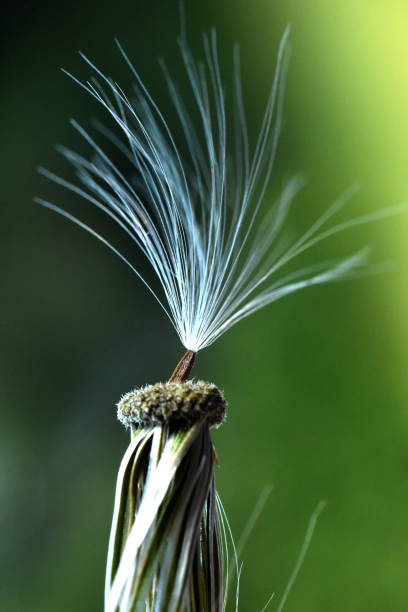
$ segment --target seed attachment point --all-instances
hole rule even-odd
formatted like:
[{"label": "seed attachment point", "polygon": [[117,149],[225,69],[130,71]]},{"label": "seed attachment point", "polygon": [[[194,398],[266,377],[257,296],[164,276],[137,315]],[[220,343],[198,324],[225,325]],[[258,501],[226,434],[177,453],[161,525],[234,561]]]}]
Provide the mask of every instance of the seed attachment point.
[{"label": "seed attachment point", "polygon": [[225,420],[227,404],[221,392],[214,384],[203,381],[170,382],[158,383],[133,390],[123,396],[117,406],[118,410],[117,414],[120,422],[128,428],[132,425],[145,426],[152,426],[168,424],[176,424],[180,426],[190,426],[200,420],[206,418],[210,426],[218,426]]}]

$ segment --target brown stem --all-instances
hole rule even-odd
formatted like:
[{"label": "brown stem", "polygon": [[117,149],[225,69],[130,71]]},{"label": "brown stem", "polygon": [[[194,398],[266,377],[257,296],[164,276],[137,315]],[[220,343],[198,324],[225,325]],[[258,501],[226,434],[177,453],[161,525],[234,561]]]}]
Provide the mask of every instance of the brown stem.
[{"label": "brown stem", "polygon": [[189,349],[183,356],[169,379],[169,382],[181,382],[185,381],[188,377],[193,367],[195,360],[197,354]]}]

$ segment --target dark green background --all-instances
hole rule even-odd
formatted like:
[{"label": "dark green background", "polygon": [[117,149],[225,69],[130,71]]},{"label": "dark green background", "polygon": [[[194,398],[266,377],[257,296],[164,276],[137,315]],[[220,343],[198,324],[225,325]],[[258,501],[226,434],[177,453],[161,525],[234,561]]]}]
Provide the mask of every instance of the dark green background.
[{"label": "dark green background", "polygon": [[[105,248],[75,226],[32,203],[33,195],[43,196],[78,214],[89,214],[84,203],[46,181],[34,171],[39,163],[67,177],[67,167],[52,148],[57,141],[81,150],[80,138],[67,123],[70,116],[85,124],[99,109],[58,70],[63,66],[85,79],[89,72],[75,51],[81,49],[127,88],[132,80],[112,40],[117,35],[165,112],[169,108],[156,59],[161,54],[179,77],[182,73],[175,40],[179,28],[177,2],[16,3],[5,16],[1,58],[1,231],[0,498],[0,609],[8,611],[86,611],[101,610],[104,566],[116,470],[128,438],[115,421],[114,403],[132,386],[167,378],[183,350],[167,321],[138,280]],[[218,383],[229,401],[229,420],[214,436],[220,461],[216,479],[237,540],[265,484],[274,489],[242,557],[241,611],[259,611],[273,591],[279,599],[294,564],[311,514],[320,498],[328,501],[286,609],[290,611],[401,611],[408,608],[408,511],[407,315],[408,215],[404,215],[343,234],[316,249],[314,261],[333,255],[348,255],[367,243],[373,245],[375,261],[391,260],[396,264],[387,273],[341,284],[314,288],[274,304],[239,324],[198,357],[195,375]],[[347,0],[342,2],[212,0],[206,3],[186,1],[188,35],[194,49],[200,53],[202,31],[216,25],[223,73],[229,81],[232,43],[241,41],[246,104],[252,131],[257,127],[272,78],[278,41],[288,20],[292,23],[292,55],[288,77],[284,129],[271,191],[276,193],[285,177],[302,169],[310,181],[298,198],[291,224],[312,222],[350,183],[360,179],[363,188],[348,206],[344,219],[407,200],[408,126],[408,4],[404,1]],[[133,257],[150,279],[150,272],[136,252]],[[110,237],[120,244],[120,235],[106,225]]]}]

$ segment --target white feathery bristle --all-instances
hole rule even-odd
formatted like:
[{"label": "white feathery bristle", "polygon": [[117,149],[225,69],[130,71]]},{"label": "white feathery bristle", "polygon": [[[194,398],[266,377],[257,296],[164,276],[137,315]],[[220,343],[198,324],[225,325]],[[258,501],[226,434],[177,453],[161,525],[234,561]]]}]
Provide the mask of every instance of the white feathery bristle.
[{"label": "white feathery bristle", "polygon": [[339,224],[325,230],[320,229],[348,200],[354,188],[339,199],[298,239],[289,243],[282,234],[290,205],[302,182],[298,176],[289,182],[268,213],[262,217],[261,206],[273,167],[281,125],[285,64],[288,33],[286,29],[280,44],[274,79],[254,151],[250,150],[241,84],[238,49],[234,53],[233,119],[231,128],[228,121],[217,53],[215,31],[204,37],[204,62],[196,62],[183,37],[178,41],[191,90],[192,108],[188,108],[166,66],[161,62],[168,88],[185,141],[178,144],[166,120],[122,48],[118,46],[135,79],[135,89],[130,99],[113,79],[108,78],[86,57],[82,56],[94,73],[94,78],[84,83],[69,75],[104,108],[113,125],[111,129],[99,124],[98,129],[134,169],[135,178],[124,173],[85,130],[73,121],[74,126],[92,149],[91,160],[62,147],[60,151],[75,167],[81,188],[45,170],[40,171],[56,182],[78,194],[104,212],[124,230],[149,261],[160,282],[165,300],[145,281],[135,266],[104,238],[70,214],[43,200],[37,201],[72,220],[101,240],[128,264],[154,295],[172,322],[184,347],[195,352],[209,345],[234,324],[265,305],[301,288],[350,276],[366,259],[366,250],[346,259],[301,270],[273,281],[281,268],[311,246],[340,230],[395,211],[392,209]]}]

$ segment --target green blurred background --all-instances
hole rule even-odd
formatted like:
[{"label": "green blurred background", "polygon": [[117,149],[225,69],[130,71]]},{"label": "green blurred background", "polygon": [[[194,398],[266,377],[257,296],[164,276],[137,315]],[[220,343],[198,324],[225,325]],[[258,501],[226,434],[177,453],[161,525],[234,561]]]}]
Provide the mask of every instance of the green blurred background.
[{"label": "green blurred background", "polygon": [[[80,138],[67,123],[72,115],[84,125],[99,109],[58,70],[62,65],[84,79],[90,73],[75,51],[81,49],[127,88],[132,80],[112,40],[117,35],[165,112],[170,110],[156,57],[163,56],[181,80],[182,70],[175,39],[180,26],[176,1],[84,2],[78,3],[16,3],[3,18],[2,55],[1,323],[0,534],[0,609],[7,611],[94,611],[102,608],[103,574],[116,470],[128,438],[115,419],[114,403],[133,386],[167,378],[183,350],[158,307],[133,275],[109,251],[75,226],[32,203],[33,195],[43,196],[77,214],[87,213],[86,204],[35,174],[39,163],[67,177],[68,169],[53,148],[58,141],[81,151]],[[265,484],[274,488],[244,552],[240,610],[259,611],[273,591],[280,597],[297,557],[310,516],[320,498],[328,502],[286,607],[288,611],[408,610],[408,508],[407,315],[408,214],[343,233],[316,250],[315,261],[333,254],[346,256],[366,244],[373,245],[375,261],[394,261],[388,272],[351,282],[314,288],[274,304],[239,324],[199,356],[195,375],[219,383],[230,403],[228,421],[214,436],[220,461],[216,479],[237,540]],[[201,53],[201,31],[216,26],[223,72],[229,81],[232,43],[240,41],[246,105],[252,131],[257,127],[272,78],[278,42],[287,22],[292,23],[292,54],[287,84],[284,130],[270,194],[277,191],[285,177],[302,169],[310,180],[297,199],[292,224],[312,222],[348,185],[359,179],[363,187],[343,214],[347,218],[408,200],[408,5],[406,1],[346,0],[342,2],[210,0],[206,3],[185,1],[189,39],[196,52]],[[145,263],[135,253],[135,260],[151,278]],[[107,227],[110,238],[122,239]]]}]

